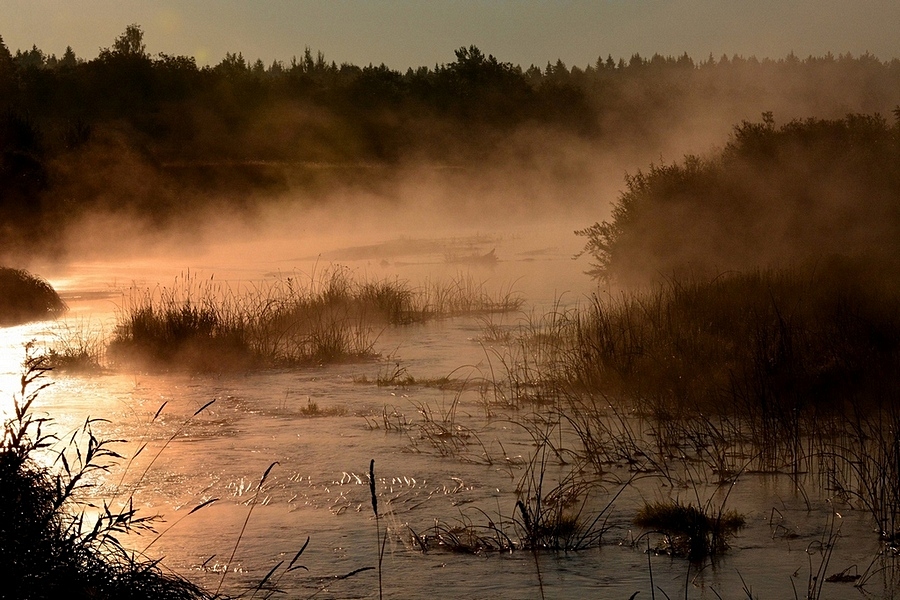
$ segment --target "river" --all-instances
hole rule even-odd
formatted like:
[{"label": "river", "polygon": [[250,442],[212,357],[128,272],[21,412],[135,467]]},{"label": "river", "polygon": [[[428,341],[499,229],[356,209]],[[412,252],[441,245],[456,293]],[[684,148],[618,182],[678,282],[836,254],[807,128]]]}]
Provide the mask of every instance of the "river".
[{"label": "river", "polygon": [[[630,481],[627,469],[612,469],[584,511],[599,511],[613,498],[601,545],[578,551],[457,552],[432,544],[425,553],[416,541],[437,532],[492,523],[514,536],[518,490],[537,445],[524,425],[529,410],[491,404],[479,390],[413,385],[376,385],[376,380],[400,368],[421,382],[445,377],[473,381],[495,377],[502,344],[483,337],[484,316],[451,318],[383,329],[376,337],[377,360],[308,368],[220,374],[109,372],[90,374],[50,372],[35,409],[48,415],[61,439],[90,417],[106,419],[94,426],[101,437],[126,440],[116,447],[125,457],[90,492],[97,499],[119,504],[130,497],[143,515],[159,515],[155,533],[129,537],[126,543],[172,570],[213,589],[236,595],[252,590],[281,560],[285,562],[269,580],[291,598],[378,598],[380,541],[386,535],[380,569],[385,598],[629,598],[638,591],[638,598],[806,598],[811,585],[822,598],[893,597],[896,582],[892,560],[859,591],[850,583],[811,583],[813,577],[882,568],[869,514],[838,503],[786,476],[744,473],[726,490],[706,480],[674,490],[664,478],[647,476]],[[33,268],[59,290],[71,309],[57,322],[32,323],[0,330],[0,389],[5,399],[15,393],[26,341],[48,344],[75,335],[109,336],[129,289],[169,285],[187,272],[237,287],[287,273],[309,275],[338,262],[360,277],[400,277],[413,283],[466,276],[498,291],[513,290],[526,300],[521,312],[489,318],[494,325],[510,327],[534,314],[577,303],[593,290],[583,263],[571,259],[580,247],[577,238],[558,245],[529,230],[501,234],[468,233],[452,238],[374,238],[315,254],[286,250],[282,239],[261,251],[258,241],[245,247],[224,241],[199,253],[107,260],[92,259]],[[748,525],[730,541],[730,550],[701,567],[663,554],[647,553],[649,539],[631,521],[641,503],[672,497],[715,499],[727,492],[727,506],[744,514]],[[564,477],[572,466],[550,461],[544,472],[548,482]],[[373,459],[380,518],[373,515],[368,475]],[[283,571],[310,538],[295,564],[306,568]],[[428,424],[434,422],[449,431],[449,442]],[[833,553],[821,551],[833,530]],[[189,515],[191,509],[215,497],[212,503]],[[246,596],[266,597],[264,588]]]}]

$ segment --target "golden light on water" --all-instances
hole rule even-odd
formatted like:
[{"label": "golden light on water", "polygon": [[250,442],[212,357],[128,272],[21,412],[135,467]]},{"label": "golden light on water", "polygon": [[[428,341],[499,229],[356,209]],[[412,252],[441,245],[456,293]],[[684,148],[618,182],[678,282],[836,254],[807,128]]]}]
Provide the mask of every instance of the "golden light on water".
[{"label": "golden light on water", "polygon": [[52,329],[54,322],[36,322],[10,327],[0,327],[0,416],[4,421],[12,415],[13,397],[21,392],[21,380],[23,365],[26,355],[26,344],[33,342],[36,348],[42,348],[53,334]]},{"label": "golden light on water", "polygon": [[19,392],[22,363],[24,359],[25,351],[22,342],[24,331],[28,325],[12,327],[0,327],[0,416],[5,421],[12,413],[12,403],[13,395]]}]

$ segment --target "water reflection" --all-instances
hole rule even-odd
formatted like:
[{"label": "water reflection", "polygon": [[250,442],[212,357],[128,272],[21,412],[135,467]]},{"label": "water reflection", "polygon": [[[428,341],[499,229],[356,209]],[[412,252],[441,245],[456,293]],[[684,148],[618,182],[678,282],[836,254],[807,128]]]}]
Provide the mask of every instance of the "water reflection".
[{"label": "water reflection", "polygon": [[[821,556],[817,551],[831,514],[820,497],[813,511],[790,477],[743,475],[732,488],[729,504],[747,515],[748,524],[717,564],[691,568],[685,560],[645,553],[647,540],[630,523],[640,503],[667,495],[712,497],[719,489],[706,483],[675,491],[650,476],[637,479],[615,503],[602,547],[578,552],[516,552],[471,556],[433,548],[424,554],[414,540],[436,526],[492,522],[512,532],[516,495],[525,465],[534,452],[534,438],[515,422],[524,416],[510,407],[493,407],[490,415],[478,391],[424,386],[378,386],[373,383],[394,360],[420,381],[449,375],[471,380],[490,373],[489,355],[483,337],[478,319],[457,318],[409,327],[386,328],[378,337],[378,349],[391,360],[290,370],[208,375],[143,373],[49,374],[54,384],[41,395],[39,408],[51,416],[62,434],[75,430],[89,416],[110,420],[97,426],[100,435],[125,440],[120,451],[135,460],[125,459],[92,492],[99,498],[132,499],[141,510],[164,517],[160,537],[134,539],[132,546],[164,559],[167,566],[215,588],[226,568],[225,590],[236,595],[256,584],[279,561],[291,559],[309,536],[311,541],[300,562],[310,570],[293,572],[279,582],[289,597],[343,598],[372,596],[377,580],[372,570],[342,580],[337,577],[377,564],[378,547],[370,505],[367,466],[375,458],[379,504],[390,532],[384,566],[385,588],[396,597],[426,597],[438,590],[451,597],[539,598],[539,586],[552,598],[652,596],[651,574],[657,593],[690,598],[744,597],[746,588],[759,597],[792,597],[795,587],[802,596]],[[83,264],[57,279],[71,307],[62,320],[0,329],[0,389],[5,403],[18,386],[25,342],[51,343],[58,331],[90,324],[106,336],[115,322],[117,300],[134,282],[144,286],[167,285],[177,276],[166,263]],[[518,239],[498,245],[496,265],[472,273],[500,287],[514,285],[534,305],[552,306],[562,291],[575,303],[590,287],[574,290],[566,286],[582,279],[567,255]],[[827,574],[855,564],[864,569],[880,549],[864,512],[841,509],[841,530]],[[421,259],[359,260],[355,272],[408,277],[411,281],[456,276],[459,265]],[[471,451],[440,454],[423,424],[446,414],[455,405],[454,426],[467,433]],[[273,263],[220,266],[210,261],[217,278],[229,282],[260,281],[287,264]],[[852,592],[846,584],[825,584],[821,598],[843,598]],[[260,499],[228,564],[254,497]],[[263,471],[278,461],[259,496],[255,492]],[[569,465],[553,465],[546,470],[549,478],[563,475]],[[309,273],[320,266],[297,262],[289,266]],[[626,481],[631,473],[611,467],[612,475]],[[183,519],[187,512],[214,498],[220,499]],[[881,582],[875,593],[893,591],[891,582]]]}]

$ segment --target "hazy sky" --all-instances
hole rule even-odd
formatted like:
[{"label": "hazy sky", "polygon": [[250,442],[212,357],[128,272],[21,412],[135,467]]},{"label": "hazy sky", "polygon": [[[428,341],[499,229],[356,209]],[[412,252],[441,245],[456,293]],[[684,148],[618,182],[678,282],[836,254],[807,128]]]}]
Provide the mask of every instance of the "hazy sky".
[{"label": "hazy sky", "polygon": [[503,61],[526,66],[561,59],[568,65],[584,66],[605,55],[628,58],[637,51],[644,56],[689,54],[696,59],[725,54],[779,58],[792,51],[799,56],[870,52],[883,60],[900,56],[900,0],[568,0],[551,1],[521,0],[215,0],[0,0],[0,33],[11,51],[36,46],[59,56],[69,44],[80,58],[93,58],[131,23],[142,25],[148,52],[194,55],[200,64],[217,64],[227,52],[241,52],[248,60],[289,60],[309,46],[314,52],[321,50],[329,60],[360,65],[384,63],[395,69],[452,62],[454,49],[473,44]]}]

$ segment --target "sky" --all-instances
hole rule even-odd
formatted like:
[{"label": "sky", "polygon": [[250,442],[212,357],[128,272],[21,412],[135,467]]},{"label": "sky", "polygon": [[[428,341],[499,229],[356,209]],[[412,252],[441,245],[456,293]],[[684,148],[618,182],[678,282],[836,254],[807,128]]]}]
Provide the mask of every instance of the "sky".
[{"label": "sky", "polygon": [[227,52],[241,53],[247,60],[288,61],[308,48],[325,53],[326,60],[363,66],[382,63],[395,69],[451,63],[457,47],[473,45],[503,61],[527,67],[561,60],[568,66],[586,66],[607,55],[627,59],[636,52],[643,56],[688,54],[695,59],[736,55],[781,58],[792,52],[798,56],[870,52],[884,61],[900,56],[900,2],[894,0],[459,0],[29,0],[0,0],[0,35],[12,51],[36,47],[60,57],[68,45],[82,58],[91,59],[134,22],[142,27],[148,52],[195,56],[200,65],[219,63]]}]

